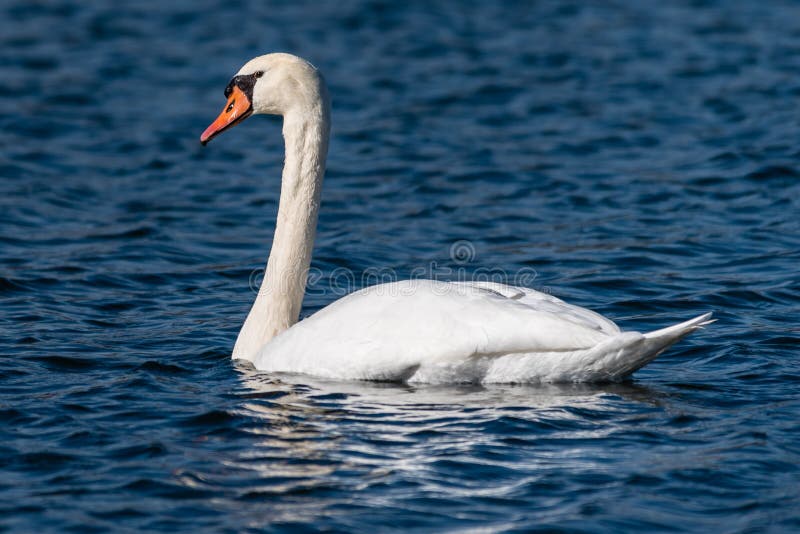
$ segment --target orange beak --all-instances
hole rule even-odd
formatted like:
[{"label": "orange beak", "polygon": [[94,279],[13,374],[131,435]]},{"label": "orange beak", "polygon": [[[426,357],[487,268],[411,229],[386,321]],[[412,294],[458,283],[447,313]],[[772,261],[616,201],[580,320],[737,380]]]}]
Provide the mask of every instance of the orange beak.
[{"label": "orange beak", "polygon": [[202,134],[199,141],[204,145],[214,137],[220,133],[244,120],[252,114],[252,108],[251,103],[243,91],[239,87],[234,86],[224,109],[216,119]]}]

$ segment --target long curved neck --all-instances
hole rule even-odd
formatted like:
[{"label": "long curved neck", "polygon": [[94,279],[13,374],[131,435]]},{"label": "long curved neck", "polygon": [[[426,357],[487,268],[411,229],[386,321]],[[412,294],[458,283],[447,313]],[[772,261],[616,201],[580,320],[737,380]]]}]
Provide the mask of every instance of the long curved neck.
[{"label": "long curved neck", "polygon": [[309,105],[291,110],[284,115],[283,133],[285,141],[285,162],[282,177],[280,200],[272,247],[262,283],[255,301],[239,334],[232,356],[252,361],[260,349],[274,337],[297,322],[302,305],[314,241],[330,130],[329,106],[325,92]]}]

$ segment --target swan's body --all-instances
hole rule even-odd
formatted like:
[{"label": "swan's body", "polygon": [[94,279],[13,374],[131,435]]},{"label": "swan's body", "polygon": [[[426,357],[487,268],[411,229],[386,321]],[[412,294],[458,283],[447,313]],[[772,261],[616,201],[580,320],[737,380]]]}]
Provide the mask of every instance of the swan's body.
[{"label": "swan's body", "polygon": [[226,90],[229,105],[200,138],[204,142],[253,113],[283,114],[286,155],[275,235],[262,287],[234,345],[233,358],[250,360],[258,370],[308,374],[328,378],[448,383],[457,382],[580,382],[620,380],[649,362],[669,346],[709,322],[710,313],[653,333],[621,332],[614,323],[593,312],[530,289],[483,282],[457,283],[417,280],[378,285],[348,295],[299,323],[298,319],[313,245],[330,126],[328,92],[317,70],[302,59],[286,54],[271,54],[249,61],[236,75]]},{"label": "swan's body", "polygon": [[259,370],[311,374],[319,377],[436,383],[469,382],[498,383],[525,382],[591,382],[619,380],[648,363],[667,347],[707,321],[706,315],[669,330],[644,335],[637,332],[621,332],[615,324],[595,313],[533,290],[494,283],[451,283],[426,280],[409,280],[370,287],[344,297],[278,335],[256,354],[253,363]]}]

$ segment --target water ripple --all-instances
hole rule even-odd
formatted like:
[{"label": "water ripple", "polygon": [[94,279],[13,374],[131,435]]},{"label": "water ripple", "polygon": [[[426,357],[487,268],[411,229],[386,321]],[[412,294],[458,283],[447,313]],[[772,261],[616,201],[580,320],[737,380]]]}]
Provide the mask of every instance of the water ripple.
[{"label": "water ripple", "polygon": [[[9,1],[0,6],[0,252],[0,531],[461,531],[799,531],[800,439],[798,382],[800,219],[800,107],[800,9],[789,2],[545,3],[393,4],[375,1],[234,3],[211,0],[117,4]],[[313,267],[324,287],[342,267],[357,273],[388,267],[403,277],[423,266],[532,272],[530,285],[606,314],[624,326],[647,331],[712,308],[720,319],[620,385],[438,387],[326,382],[299,376],[266,376],[229,360],[232,341],[254,295],[247,283],[263,266],[277,207],[282,149],[278,121],[254,118],[224,136],[213,149],[199,147],[197,136],[220,107],[224,84],[245,59],[268,50],[286,50],[307,57],[324,70],[334,99],[334,128]],[[308,294],[303,313],[310,314],[337,297],[327,290]],[[467,239],[473,248],[468,261],[454,264],[450,247]]]}]

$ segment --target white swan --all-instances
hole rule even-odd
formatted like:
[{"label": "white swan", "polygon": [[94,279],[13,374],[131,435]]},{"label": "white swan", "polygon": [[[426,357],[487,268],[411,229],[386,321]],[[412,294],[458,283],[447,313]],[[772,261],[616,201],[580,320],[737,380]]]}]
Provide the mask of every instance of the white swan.
[{"label": "white swan", "polygon": [[232,357],[251,361],[257,369],[272,372],[302,373],[326,378],[439,383],[471,382],[500,383],[618,381],[646,364],[675,342],[710,321],[710,313],[680,324],[650,333],[623,332],[611,321],[595,313],[534,290],[495,283],[454,283],[426,280],[411,280],[369,287],[346,296],[298,323],[315,234],[330,129],[329,100],[325,84],[318,70],[303,59],[287,54],[277,53],[258,57],[245,64],[226,87],[227,106],[201,136],[202,144],[252,114],[282,114],[286,150],[279,207],[272,248],[261,288],[236,342]]}]

